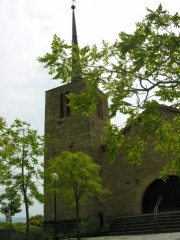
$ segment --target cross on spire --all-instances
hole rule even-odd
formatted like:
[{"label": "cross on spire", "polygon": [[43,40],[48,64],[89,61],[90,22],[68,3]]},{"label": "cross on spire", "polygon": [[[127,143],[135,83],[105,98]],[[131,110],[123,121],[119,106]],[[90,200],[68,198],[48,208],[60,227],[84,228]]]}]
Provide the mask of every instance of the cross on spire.
[{"label": "cross on spire", "polygon": [[74,10],[75,9],[75,5],[73,4],[77,1],[76,0],[72,0],[72,4],[71,8]]}]

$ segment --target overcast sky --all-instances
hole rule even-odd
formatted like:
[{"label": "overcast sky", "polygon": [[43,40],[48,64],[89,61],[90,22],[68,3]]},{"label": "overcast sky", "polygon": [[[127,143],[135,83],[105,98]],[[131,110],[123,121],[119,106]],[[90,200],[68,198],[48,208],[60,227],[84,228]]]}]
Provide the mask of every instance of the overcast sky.
[{"label": "overcast sky", "polygon": [[[45,91],[60,85],[59,81],[52,81],[46,69],[36,60],[39,56],[43,56],[46,52],[50,51],[51,42],[55,33],[70,44],[71,40],[72,11],[71,8],[72,0],[0,0],[0,84],[1,88],[0,97],[1,106],[0,111],[0,116],[2,116],[10,123],[17,118],[29,122],[33,128],[39,130],[39,134],[43,134],[44,128],[44,113]],[[155,10],[161,2],[164,8],[170,11],[170,13],[180,12],[180,4],[179,0],[108,0],[78,0],[75,2],[76,8],[76,21],[79,46],[83,47],[87,44],[100,44],[103,39],[111,43],[118,37],[118,33],[122,31],[131,32],[135,30],[135,23],[142,20],[147,12],[145,7]],[[42,213],[42,206],[34,209],[33,214]]]}]

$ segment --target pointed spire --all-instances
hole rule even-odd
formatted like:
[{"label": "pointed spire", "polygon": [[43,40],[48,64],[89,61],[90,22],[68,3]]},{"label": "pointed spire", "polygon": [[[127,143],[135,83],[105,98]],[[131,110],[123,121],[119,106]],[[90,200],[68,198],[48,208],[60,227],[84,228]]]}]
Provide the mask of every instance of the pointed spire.
[{"label": "pointed spire", "polygon": [[75,8],[74,1],[76,0],[73,0],[73,5],[71,6],[72,10],[72,71],[74,74],[74,75],[71,80],[71,82],[73,82],[77,81],[81,79],[81,68],[79,58],[78,46],[77,33],[76,25],[75,14]]},{"label": "pointed spire", "polygon": [[75,11],[75,7],[73,4],[71,7],[73,11],[72,14],[72,43],[78,46],[77,34],[76,25],[75,13],[74,9]]}]

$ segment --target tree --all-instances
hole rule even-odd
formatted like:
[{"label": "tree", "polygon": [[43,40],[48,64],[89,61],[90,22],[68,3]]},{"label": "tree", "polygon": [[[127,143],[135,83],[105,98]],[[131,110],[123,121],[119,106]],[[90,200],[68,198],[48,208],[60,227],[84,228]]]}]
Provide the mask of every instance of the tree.
[{"label": "tree", "polygon": [[67,203],[71,205],[75,205],[76,216],[77,226],[77,238],[80,239],[79,233],[80,211],[80,205],[84,205],[92,196],[95,196],[102,200],[103,195],[110,192],[102,186],[102,180],[100,176],[100,166],[94,162],[92,158],[86,154],[82,152],[72,152],[64,151],[58,156],[54,158],[49,160],[49,166],[47,169],[47,174],[49,177],[49,191],[52,190],[52,173],[56,172],[58,175],[58,184],[57,189],[59,189],[61,196],[63,196]]},{"label": "tree", "polygon": [[[160,108],[164,105],[173,106],[180,110],[180,39],[179,35],[180,17],[176,12],[173,16],[160,5],[155,12],[147,8],[147,16],[140,22],[136,24],[136,30],[131,34],[123,32],[119,33],[119,39],[111,45],[104,41],[100,50],[95,44],[93,47],[87,46],[81,49],[74,45],[73,48],[78,48],[79,55],[75,56],[73,54],[73,59],[80,62],[82,79],[86,79],[87,85],[87,91],[76,95],[72,93],[68,95],[71,106],[80,111],[85,115],[89,115],[95,110],[99,96],[97,88],[100,87],[106,94],[110,101],[109,111],[112,119],[118,112],[127,116],[127,120],[126,124],[133,128],[141,116],[142,126],[142,131],[145,137],[142,139],[141,135],[132,141],[132,138],[127,151],[127,157],[135,164],[141,163],[141,153],[145,151],[147,142],[145,138],[153,135],[157,138],[154,142],[154,149],[161,151],[163,155],[168,155],[173,152],[171,164],[164,168],[163,174],[164,176],[173,171],[180,176],[179,157],[179,146],[180,132],[176,130],[180,128],[180,118],[178,115],[170,124],[160,113]],[[54,80],[59,79],[64,83],[68,82],[73,75],[71,49],[73,47],[68,45],[55,34],[52,44],[52,53],[48,53],[38,59],[42,63],[44,63],[46,68],[49,68],[49,74],[52,75]],[[106,130],[106,147],[108,151],[115,160],[117,151],[122,145],[124,141],[124,132],[121,127],[109,123]],[[136,147],[132,144],[136,142]],[[135,154],[135,158],[131,157]]]},{"label": "tree", "polygon": [[9,127],[4,127],[3,132],[1,136],[1,142],[3,143],[1,147],[0,159],[2,167],[7,166],[5,173],[0,179],[1,184],[16,189],[16,194],[21,194],[23,201],[25,205],[26,219],[26,239],[29,240],[30,239],[29,224],[29,208],[33,203],[33,198],[41,202],[43,201],[43,195],[39,191],[40,182],[39,181],[43,178],[42,174],[43,168],[42,161],[38,158],[43,155],[44,152],[43,137],[39,136],[36,131],[31,129],[29,124],[23,121],[15,120],[13,124]]},{"label": "tree", "polygon": [[10,154],[11,156],[12,150],[12,146],[10,142],[9,143],[9,139],[6,134],[7,126],[6,120],[1,117],[0,118],[0,181],[4,181],[2,180],[7,176],[6,174],[9,169],[9,168],[8,164],[4,164],[7,162],[5,162],[6,156]]},{"label": "tree", "polygon": [[6,215],[6,221],[10,223],[10,226],[12,226],[12,217],[17,213],[21,212],[21,198],[19,193],[17,193],[16,188],[12,187],[6,187],[5,191],[0,197],[0,204],[2,205],[0,209],[0,212]]}]

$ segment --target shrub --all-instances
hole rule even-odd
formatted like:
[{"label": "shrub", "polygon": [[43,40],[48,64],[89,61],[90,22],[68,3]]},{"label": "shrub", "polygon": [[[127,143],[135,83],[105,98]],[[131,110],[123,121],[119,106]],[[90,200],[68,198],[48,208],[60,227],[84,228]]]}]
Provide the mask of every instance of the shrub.
[{"label": "shrub", "polygon": [[43,216],[39,214],[31,217],[30,216],[29,222],[30,220],[30,225],[35,226],[41,227],[43,223]]},{"label": "shrub", "polygon": [[99,224],[99,219],[94,217],[95,218],[91,218],[86,220],[82,220],[80,224],[80,232],[81,236],[94,236],[98,235],[100,229]]},{"label": "shrub", "polygon": [[0,229],[9,229],[9,224],[6,222],[0,222]]},{"label": "shrub", "polygon": [[41,227],[42,226],[42,222],[41,224],[38,219],[34,219],[30,221],[30,225],[35,226]]}]

